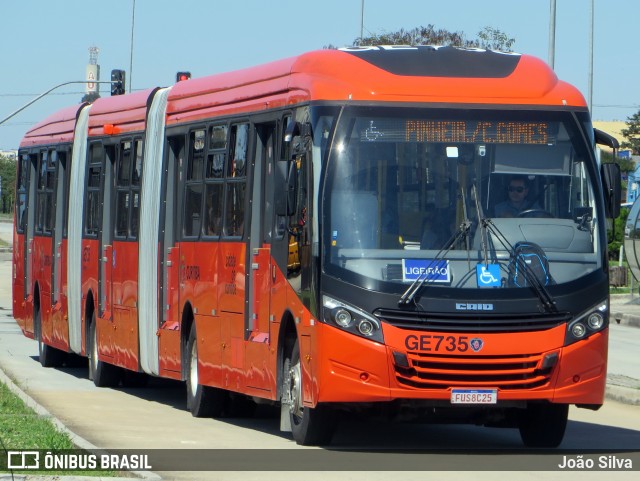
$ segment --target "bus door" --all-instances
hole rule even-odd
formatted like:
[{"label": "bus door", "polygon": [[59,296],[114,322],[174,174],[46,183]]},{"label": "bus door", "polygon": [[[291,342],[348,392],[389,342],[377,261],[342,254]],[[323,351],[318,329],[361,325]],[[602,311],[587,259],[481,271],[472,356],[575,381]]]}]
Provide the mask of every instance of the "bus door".
[{"label": "bus door", "polygon": [[119,347],[115,352],[117,356],[116,363],[131,370],[138,370],[138,325],[137,320],[138,280],[138,217],[140,201],[140,183],[142,172],[142,140],[129,138],[118,142],[116,159],[110,163],[114,166],[113,181],[110,185],[113,190],[111,197],[113,211],[111,218],[110,232],[113,233],[111,256],[111,294],[113,327],[113,343]]},{"label": "bus door", "polygon": [[[277,267],[272,261],[272,245],[279,237],[275,228],[275,193],[277,189],[276,182],[276,154],[277,122],[255,125],[255,156],[252,191],[252,199],[259,200],[252,203],[248,267],[250,267],[249,284],[246,294],[248,298],[248,309],[246,314],[245,335],[245,360],[247,375],[247,387],[270,391],[269,379],[265,366],[275,366],[275,351],[271,352],[271,343],[276,342],[277,332],[271,329],[274,318],[272,306],[272,295],[275,291]],[[286,242],[282,234],[279,242]]]},{"label": "bus door", "polygon": [[36,199],[36,192],[38,165],[38,153],[28,155],[29,162],[27,166],[22,165],[28,169],[28,193],[26,203],[26,209],[23,214],[27,216],[26,225],[21,219],[21,222],[25,229],[24,242],[24,263],[23,267],[24,279],[24,295],[26,320],[25,331],[34,333],[33,326],[33,247],[35,227]]},{"label": "bus door", "polygon": [[179,299],[180,248],[176,241],[176,226],[178,219],[176,199],[178,198],[178,188],[181,171],[180,166],[184,160],[186,140],[184,135],[178,135],[167,138],[166,150],[163,183],[163,189],[165,202],[160,204],[160,231],[161,275],[160,279],[161,287],[160,299],[161,311],[160,327],[158,331],[159,349],[159,368],[161,372],[167,375],[171,373],[180,373],[181,369],[180,349],[181,331]]},{"label": "bus door", "polygon": [[64,150],[51,152],[57,167],[54,200],[54,207],[55,217],[53,226],[52,239],[53,264],[52,269],[52,306],[54,329],[54,335],[67,336],[66,339],[58,339],[68,345],[68,327],[62,313],[67,311],[63,307],[63,299],[64,293],[63,284],[66,280],[66,261],[63,257],[63,252],[67,252],[63,247],[63,239],[66,223],[68,203],[68,152]]},{"label": "bus door", "polygon": [[114,187],[114,166],[116,158],[116,149],[112,146],[104,146],[104,155],[103,190],[102,205],[100,222],[99,243],[100,260],[99,265],[99,283],[98,290],[99,304],[98,323],[96,327],[98,339],[98,349],[101,353],[106,347],[107,354],[112,357],[113,328],[112,281],[112,272],[114,260],[113,251],[113,233],[112,226]]}]

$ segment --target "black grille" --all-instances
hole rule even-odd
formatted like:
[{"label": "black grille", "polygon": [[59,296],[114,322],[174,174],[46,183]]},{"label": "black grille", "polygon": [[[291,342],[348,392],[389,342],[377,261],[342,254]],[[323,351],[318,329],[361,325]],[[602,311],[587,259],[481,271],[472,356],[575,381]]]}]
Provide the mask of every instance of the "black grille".
[{"label": "black grille", "polygon": [[402,329],[477,333],[526,332],[541,331],[551,329],[568,322],[571,318],[570,313],[509,314],[466,311],[458,313],[441,313],[387,309],[376,309],[373,314],[382,321]]},{"label": "black grille", "polygon": [[494,387],[504,390],[515,390],[530,389],[543,386],[549,383],[553,368],[542,368],[543,354],[492,356],[465,356],[431,355],[409,351],[408,357],[411,368],[402,368],[395,365],[396,379],[402,385],[419,389],[447,389],[453,386],[462,386],[472,388]]}]

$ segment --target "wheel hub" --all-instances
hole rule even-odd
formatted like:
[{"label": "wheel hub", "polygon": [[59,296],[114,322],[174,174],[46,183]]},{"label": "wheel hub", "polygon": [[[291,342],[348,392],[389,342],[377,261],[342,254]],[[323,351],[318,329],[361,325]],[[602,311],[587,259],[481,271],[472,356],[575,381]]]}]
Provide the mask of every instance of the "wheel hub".
[{"label": "wheel hub", "polygon": [[299,360],[295,365],[290,367],[289,374],[289,397],[290,401],[289,408],[290,413],[298,417],[302,417],[302,410],[303,412],[302,402],[301,372]]}]

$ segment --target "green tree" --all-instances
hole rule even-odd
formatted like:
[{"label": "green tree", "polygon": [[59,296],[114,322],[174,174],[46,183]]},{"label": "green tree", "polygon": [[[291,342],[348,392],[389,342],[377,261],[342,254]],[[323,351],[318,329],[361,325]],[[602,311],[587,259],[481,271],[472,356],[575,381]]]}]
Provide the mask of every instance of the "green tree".
[{"label": "green tree", "polygon": [[15,191],[16,169],[16,161],[8,157],[0,155],[0,176],[2,179],[2,195],[0,201],[0,212],[11,212],[13,208],[13,204],[15,200]]},{"label": "green tree", "polygon": [[619,216],[614,220],[613,233],[611,229],[607,229],[607,237],[609,242],[608,247],[608,255],[609,259],[618,259],[620,248],[624,240],[624,232],[627,220],[630,210],[626,208],[621,208]]},{"label": "green tree", "polygon": [[512,47],[516,40],[507,36],[507,34],[499,30],[489,26],[485,26],[482,31],[478,33],[478,47],[486,49],[508,52],[512,51],[511,47]]},{"label": "green tree", "polygon": [[601,154],[601,159],[602,163],[616,163],[620,166],[620,170],[625,173],[634,172],[636,168],[636,164],[632,159],[628,158],[614,157],[612,152],[602,151]]},{"label": "green tree", "polygon": [[621,130],[621,133],[626,140],[626,141],[622,143],[621,147],[625,149],[630,149],[634,155],[640,155],[640,110],[632,116],[627,118],[626,124],[627,128]]},{"label": "green tree", "polygon": [[[461,31],[452,32],[445,29],[437,29],[434,25],[430,24],[426,26],[420,26],[410,30],[402,29],[395,32],[386,32],[355,39],[352,44],[356,46],[373,45],[432,45],[453,46],[469,48],[482,48],[509,52],[516,40],[505,33],[492,27],[486,26],[477,34],[477,38],[469,38]],[[336,48],[330,45],[324,48]]]}]

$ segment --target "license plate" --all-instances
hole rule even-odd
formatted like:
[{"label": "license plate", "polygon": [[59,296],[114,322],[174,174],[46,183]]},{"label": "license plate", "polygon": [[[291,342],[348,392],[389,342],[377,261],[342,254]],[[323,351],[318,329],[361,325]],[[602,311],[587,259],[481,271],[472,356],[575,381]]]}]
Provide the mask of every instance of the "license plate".
[{"label": "license plate", "polygon": [[451,404],[497,404],[497,389],[474,390],[470,389],[453,389],[451,392]]}]

